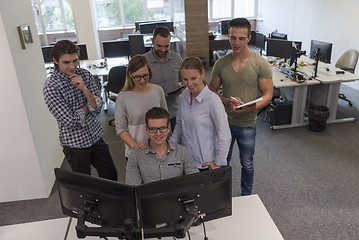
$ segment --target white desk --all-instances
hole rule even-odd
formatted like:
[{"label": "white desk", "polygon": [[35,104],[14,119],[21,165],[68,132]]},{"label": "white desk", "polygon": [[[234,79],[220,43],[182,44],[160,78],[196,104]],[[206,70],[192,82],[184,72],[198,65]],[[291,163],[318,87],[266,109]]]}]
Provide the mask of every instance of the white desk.
[{"label": "white desk", "polygon": [[[96,77],[101,76],[107,76],[111,68],[115,66],[123,65],[127,65],[128,63],[128,58],[124,57],[120,57],[122,58],[108,58],[106,67],[98,67],[101,66],[101,63],[104,63],[104,59],[92,60],[80,60],[79,63],[79,67],[83,68],[91,72],[92,75]],[[46,63],[45,65],[45,69],[47,70],[47,74],[51,74],[50,69],[47,68],[49,68],[54,66],[54,64],[52,63]]]},{"label": "white desk", "polygon": [[293,81],[284,74],[280,72],[274,67],[272,67],[272,75],[273,83],[276,88],[280,88],[283,96],[288,100],[293,101],[291,122],[290,124],[271,126],[272,129],[280,129],[294,127],[298,127],[308,125],[304,118],[306,107],[306,103],[308,88],[308,86],[321,84],[316,80],[308,80],[303,83],[300,83]]},{"label": "white desk", "polygon": [[[292,120],[290,124],[271,126],[272,129],[279,129],[304,126],[308,124],[304,116],[307,103],[307,97],[309,94],[309,99],[313,104],[327,106],[330,110],[330,115],[327,121],[328,124],[355,121],[354,118],[337,119],[336,116],[339,96],[340,84],[343,82],[347,82],[359,80],[359,76],[345,71],[345,74],[336,74],[336,71],[341,70],[325,63],[319,62],[317,74],[317,78],[313,80],[308,80],[303,83],[297,83],[288,78],[273,67],[272,69],[274,86],[281,89],[281,91],[285,98],[293,101],[292,116]],[[307,64],[303,67],[298,66],[298,70],[310,76],[314,75],[314,68],[313,64],[315,61],[305,56],[300,57],[297,62],[303,61]],[[329,71],[326,70],[327,67]]]},{"label": "white desk", "polygon": [[[251,195],[249,196],[233,198],[232,205],[232,216],[214,220],[205,223],[208,240],[244,239],[259,240],[284,240],[280,233],[259,197],[258,195]],[[203,240],[204,236],[202,226],[190,227],[191,240]],[[78,219],[73,219],[67,240],[72,240],[77,239],[74,228]],[[161,240],[173,240],[173,237],[165,237]],[[99,239],[95,237],[87,237],[86,239],[92,240]],[[118,238],[108,238],[114,240]],[[187,235],[184,239],[188,239]]]},{"label": "white desk", "polygon": [[[232,216],[227,217],[211,221],[205,223],[208,240],[252,239],[250,240],[284,240],[264,206],[258,195],[250,195],[252,196],[238,197],[233,198],[233,205]],[[47,240],[49,239],[60,240],[64,239],[69,218],[64,218],[28,223],[0,227],[0,239],[9,240],[30,240],[34,239],[41,240]],[[190,229],[191,239],[196,240],[203,240],[203,230],[201,225]],[[72,240],[78,239],[74,227],[76,224],[77,219],[73,219],[67,239]],[[87,240],[98,240],[98,237],[86,237]],[[161,238],[164,240],[173,240],[173,238]],[[114,240],[119,238],[108,238]]]},{"label": "white desk", "polygon": [[[329,64],[327,64],[319,61],[316,80],[318,80],[321,84],[312,88],[311,89],[311,94],[310,99],[314,104],[327,106],[330,110],[330,115],[328,119],[327,123],[338,123],[355,121],[355,118],[349,118],[337,119],[336,117],[339,97],[340,83],[347,82],[359,80],[359,76],[346,71],[344,74],[336,74],[336,71],[344,71]],[[299,61],[304,61],[308,64],[304,67],[298,69],[308,74],[312,74],[314,66],[312,65],[315,61],[304,56],[297,60]],[[329,71],[326,70],[329,69]]]}]

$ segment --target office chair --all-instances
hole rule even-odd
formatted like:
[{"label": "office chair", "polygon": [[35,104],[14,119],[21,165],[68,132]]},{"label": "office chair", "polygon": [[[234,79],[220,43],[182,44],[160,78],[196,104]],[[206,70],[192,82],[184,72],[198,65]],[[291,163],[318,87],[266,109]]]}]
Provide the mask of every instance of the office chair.
[{"label": "office chair", "polygon": [[[110,100],[116,103],[116,99],[118,94],[122,89],[125,83],[126,79],[126,72],[127,66],[116,66],[111,68],[109,73],[107,82],[104,83],[104,85],[106,100],[109,103]],[[109,125],[112,125],[113,120],[115,119],[113,119],[109,121]]]},{"label": "office chair", "polygon": [[143,35],[141,34],[131,34],[133,35],[128,35],[129,41],[130,56],[132,57],[137,54],[142,54],[146,52],[145,46],[144,43]]},{"label": "office chair", "polygon": [[[350,49],[343,53],[343,54],[338,60],[335,65],[335,67],[342,69],[349,72],[354,73],[355,69],[358,59],[358,55],[359,55],[358,51],[353,49]],[[351,101],[343,94],[339,93],[339,98],[343,100],[348,102],[349,106],[351,106],[353,105]]]}]

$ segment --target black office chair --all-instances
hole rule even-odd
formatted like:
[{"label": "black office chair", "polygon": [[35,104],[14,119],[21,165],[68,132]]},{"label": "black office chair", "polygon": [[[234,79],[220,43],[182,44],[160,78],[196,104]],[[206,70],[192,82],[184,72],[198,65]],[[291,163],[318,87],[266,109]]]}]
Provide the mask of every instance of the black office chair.
[{"label": "black office chair", "polygon": [[[122,89],[125,83],[126,79],[126,72],[127,66],[116,66],[111,68],[109,73],[107,82],[104,83],[104,86],[107,104],[108,104],[110,100],[116,103],[116,99],[118,94]],[[113,119],[109,121],[109,125],[112,125],[113,120],[115,119]]]},{"label": "black office chair", "polygon": [[[358,59],[359,54],[357,50],[351,49],[349,49],[340,57],[336,63],[335,67],[342,69],[349,72],[354,73]],[[339,98],[343,100],[348,102],[349,106],[351,106],[353,105],[351,101],[343,94],[339,93]]]},{"label": "black office chair", "polygon": [[130,34],[132,35],[128,35],[129,41],[130,56],[132,57],[136,55],[137,54],[144,54],[146,51],[144,43],[143,35],[141,34]]}]

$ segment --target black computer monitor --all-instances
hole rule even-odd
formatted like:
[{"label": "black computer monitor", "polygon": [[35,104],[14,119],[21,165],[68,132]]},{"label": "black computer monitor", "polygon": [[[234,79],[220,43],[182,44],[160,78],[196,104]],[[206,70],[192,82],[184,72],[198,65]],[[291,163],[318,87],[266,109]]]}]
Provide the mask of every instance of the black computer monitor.
[{"label": "black computer monitor", "polygon": [[155,27],[159,26],[163,26],[169,29],[170,32],[174,32],[174,26],[173,21],[166,21],[162,22],[157,22],[156,24],[157,26]]},{"label": "black computer monitor", "polygon": [[129,41],[127,40],[114,40],[112,41],[104,41],[102,42],[103,46],[104,57],[114,58],[115,57],[126,57],[130,56]]},{"label": "black computer monitor", "polygon": [[143,23],[139,24],[140,33],[143,34],[152,34],[155,28],[159,26],[163,26],[168,28],[170,32],[174,32],[174,28],[173,23],[172,21],[161,21],[161,22]]},{"label": "black computer monitor", "polygon": [[88,56],[86,44],[77,44],[77,45],[79,48],[79,60],[88,60]]},{"label": "black computer monitor", "polygon": [[255,43],[255,47],[258,49],[263,50],[265,49],[265,45],[266,39],[265,35],[260,33],[256,32]]},{"label": "black computer monitor", "polygon": [[[192,210],[196,210],[200,218],[196,221],[207,221],[231,215],[232,211],[232,204],[231,167],[227,166],[214,170],[204,171],[197,173],[168,179],[139,186],[136,189],[137,202],[140,219],[140,224],[144,229],[145,233],[145,237],[160,237],[171,236],[184,237],[186,231],[197,218],[193,216]],[[153,228],[156,226],[165,226],[162,228]]]},{"label": "black computer monitor", "polygon": [[[109,180],[79,173],[63,169],[57,168],[55,170],[56,181],[61,203],[62,211],[65,215],[79,219],[76,226],[77,237],[82,238],[89,236],[112,237],[118,237],[122,239],[129,234],[132,236],[140,236],[140,231],[138,227],[135,191],[135,187]],[[101,227],[88,227],[84,221],[95,224]],[[136,228],[136,232],[131,230]],[[131,226],[127,228],[124,226]]]},{"label": "black computer monitor", "polygon": [[42,46],[41,49],[42,47],[42,52],[43,58],[45,63],[49,63],[52,62],[52,50],[53,46]]},{"label": "black computer monitor", "polygon": [[[50,46],[42,46],[42,52],[44,60],[45,63],[49,63],[52,62],[52,50],[53,46],[52,45]],[[79,60],[87,60],[88,58],[88,56],[86,44],[77,44],[77,45],[79,48]]]},{"label": "black computer monitor", "polygon": [[[265,41],[267,42],[266,55],[269,56],[277,57],[281,58],[288,59],[290,58],[292,53],[293,41],[284,40],[269,38]],[[294,42],[297,44],[300,49],[301,47],[301,42],[296,42],[298,41]]]},{"label": "black computer monitor", "polygon": [[316,40],[311,40],[310,57],[311,59],[315,59],[315,54],[316,56],[317,49],[320,49],[319,54],[319,61],[326,63],[330,63],[331,62],[332,44],[332,43],[325,42]]},{"label": "black computer monitor", "polygon": [[250,45],[255,46],[256,36],[256,31],[251,31],[251,38],[249,42],[248,41],[248,45]]},{"label": "black computer monitor", "polygon": [[139,25],[140,33],[143,34],[152,34],[154,30],[157,26],[155,22],[151,22],[153,23],[142,23]]},{"label": "black computer monitor", "polygon": [[143,23],[147,23],[160,22],[168,21],[165,19],[162,19],[158,20],[151,20],[139,21],[135,21],[135,31],[140,31],[140,29],[139,25]]},{"label": "black computer monitor", "polygon": [[218,27],[218,32],[223,35],[229,34],[229,24],[231,20],[221,20],[220,22],[219,20]]},{"label": "black computer monitor", "polygon": [[[63,213],[68,216],[75,217],[80,221],[76,228],[78,236],[99,236],[99,232],[92,228],[89,228],[87,233],[86,227],[82,228],[84,221],[90,222],[101,226],[113,229],[123,227],[125,219],[131,219],[134,226],[137,226],[137,214],[135,196],[135,187],[117,182],[101,178],[74,172],[56,167],[55,172],[56,180]],[[111,231],[106,231],[107,236],[118,236],[114,233],[111,235]]]},{"label": "black computer monitor", "polygon": [[278,31],[274,31],[270,34],[270,38],[277,39],[287,40],[287,34],[283,33],[279,33]]}]

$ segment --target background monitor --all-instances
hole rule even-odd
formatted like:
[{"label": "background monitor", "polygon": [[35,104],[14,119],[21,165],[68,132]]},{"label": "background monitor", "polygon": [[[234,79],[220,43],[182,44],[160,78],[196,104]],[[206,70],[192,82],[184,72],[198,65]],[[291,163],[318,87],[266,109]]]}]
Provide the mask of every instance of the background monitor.
[{"label": "background monitor", "polygon": [[254,46],[255,45],[256,37],[256,31],[251,31],[251,38],[249,42],[248,41],[248,45],[250,45]]},{"label": "background monitor", "polygon": [[229,34],[229,22],[232,20],[221,20],[220,22],[219,20],[218,27],[218,32],[222,34]]},{"label": "background monitor", "polygon": [[[232,211],[232,204],[231,167],[227,166],[214,170],[206,171],[168,179],[162,181],[154,182],[138,186],[136,190],[137,201],[140,219],[140,225],[145,228],[150,227],[157,226],[164,223],[171,225],[175,225],[182,222],[187,217],[186,208],[189,206],[196,206],[203,217],[203,221],[207,221],[231,215]],[[157,235],[159,238],[161,235]]]},{"label": "background monitor", "polygon": [[77,45],[79,48],[79,60],[88,60],[88,56],[86,44],[77,44]]},{"label": "background monitor", "polygon": [[265,45],[266,39],[265,35],[260,33],[256,32],[255,43],[255,47],[261,50],[264,50],[265,49]]},{"label": "background monitor", "polygon": [[174,28],[173,23],[172,21],[164,21],[166,22],[161,22],[143,23],[139,24],[139,29],[141,34],[152,34],[155,28],[159,26],[163,26],[168,28],[170,32],[174,32]]},{"label": "background monitor", "polygon": [[103,46],[104,57],[114,58],[117,57],[126,57],[130,56],[129,41],[127,40],[115,40],[113,41],[104,41],[102,42]]},{"label": "background monitor", "polygon": [[[269,38],[268,37],[267,42],[266,55],[276,57],[288,59],[290,58],[292,53],[293,41],[284,40]],[[301,48],[301,42],[294,42],[297,43],[298,47]]]},{"label": "background monitor", "polygon": [[157,22],[156,24],[157,26],[155,27],[159,26],[163,26],[169,29],[170,32],[174,32],[174,25],[172,21],[167,21],[163,22]]},{"label": "background monitor", "polygon": [[[42,46],[42,50],[43,58],[45,63],[48,63],[52,62],[52,51],[53,45],[49,46]],[[79,48],[79,60],[87,60],[88,58],[88,56],[86,44],[77,44],[77,45]]]},{"label": "background monitor", "polygon": [[311,40],[310,57],[311,59],[315,59],[315,53],[317,49],[320,49],[319,61],[330,64],[329,63],[331,62],[332,44],[333,43],[324,42],[316,40]]},{"label": "background monitor", "polygon": [[137,224],[137,214],[135,200],[135,189],[134,187],[105,179],[83,174],[70,171],[64,169],[56,168],[55,173],[57,184],[59,194],[63,213],[68,216],[78,218],[77,212],[78,213],[85,208],[93,207],[84,220],[101,226],[116,227],[123,226],[125,218],[130,218],[134,224]]},{"label": "background monitor", "polygon": [[167,20],[165,19],[162,19],[158,20],[151,20],[139,21],[135,21],[135,31],[140,31],[140,29],[139,25],[143,23],[148,23],[159,22],[163,22]]},{"label": "background monitor", "polygon": [[270,35],[270,38],[278,39],[287,40],[287,34],[281,33],[280,33],[276,30],[277,31],[273,31]]},{"label": "background monitor", "polygon": [[51,63],[52,61],[52,50],[53,46],[42,46],[41,49],[42,47],[42,52],[43,58],[45,63]]}]

